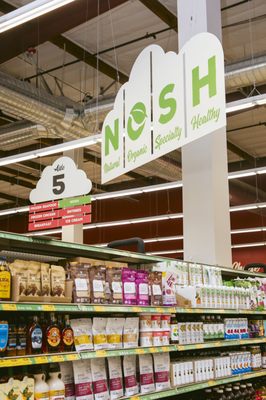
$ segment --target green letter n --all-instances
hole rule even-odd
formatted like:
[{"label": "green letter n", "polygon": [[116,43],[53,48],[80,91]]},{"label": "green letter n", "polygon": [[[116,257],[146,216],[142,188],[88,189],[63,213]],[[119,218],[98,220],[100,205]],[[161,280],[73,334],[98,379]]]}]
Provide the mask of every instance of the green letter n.
[{"label": "green letter n", "polygon": [[105,130],[105,156],[109,155],[110,150],[109,143],[110,145],[110,141],[112,145],[114,150],[117,150],[119,145],[119,120],[117,117],[114,122],[114,128],[113,132],[109,125],[106,125]]},{"label": "green letter n", "polygon": [[208,85],[209,94],[209,98],[215,96],[217,92],[216,87],[216,56],[214,56],[208,59],[208,75],[205,76],[200,79],[199,76],[199,66],[195,67],[192,71],[192,89],[193,103],[193,107],[198,105],[199,103],[200,105],[200,89],[207,85]]}]

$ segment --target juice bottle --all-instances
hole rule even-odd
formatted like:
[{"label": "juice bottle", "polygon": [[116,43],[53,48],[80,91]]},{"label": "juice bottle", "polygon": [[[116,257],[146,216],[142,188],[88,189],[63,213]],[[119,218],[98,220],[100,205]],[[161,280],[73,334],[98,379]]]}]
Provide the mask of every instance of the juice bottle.
[{"label": "juice bottle", "polygon": [[28,354],[38,354],[42,353],[43,335],[43,333],[40,325],[37,316],[33,316],[33,320],[28,329],[27,335],[28,341],[27,346]]},{"label": "juice bottle", "polygon": [[54,312],[53,314],[52,312],[50,315],[50,322],[47,327],[45,335],[46,337],[46,341],[47,349],[48,353],[54,352],[58,352],[60,351],[61,341],[61,334],[60,329],[56,321]]}]

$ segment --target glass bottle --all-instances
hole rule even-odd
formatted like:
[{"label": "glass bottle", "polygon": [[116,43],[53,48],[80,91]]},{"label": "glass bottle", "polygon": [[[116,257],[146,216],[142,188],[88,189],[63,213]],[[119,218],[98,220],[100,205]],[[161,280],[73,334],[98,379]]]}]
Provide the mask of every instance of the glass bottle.
[{"label": "glass bottle", "polygon": [[256,393],[253,387],[252,383],[248,383],[246,384],[247,388],[247,389],[249,393],[249,399],[251,400],[255,400],[256,396]]},{"label": "glass bottle", "polygon": [[26,354],[27,344],[27,325],[24,317],[19,317],[19,319],[17,325],[17,335],[16,339],[17,343],[17,349],[16,353],[18,356],[22,356]]},{"label": "glass bottle", "polygon": [[74,336],[73,331],[71,327],[70,322],[69,315],[65,315],[65,320],[64,327],[62,330],[62,335],[61,333],[62,341],[62,351],[66,352],[70,352],[74,350]]},{"label": "glass bottle", "polygon": [[10,270],[5,258],[1,257],[0,260],[0,300],[3,301],[7,301],[11,300],[11,282],[12,282]]},{"label": "glass bottle", "polygon": [[60,329],[56,321],[55,314],[51,312],[50,317],[50,322],[47,327],[46,330],[46,345],[48,353],[56,352],[60,352],[61,340],[61,334]]},{"label": "glass bottle", "polygon": [[225,389],[225,396],[227,400],[234,400],[235,397],[234,396],[232,390],[232,388],[228,388],[230,387],[226,388]]},{"label": "glass bottle", "polygon": [[27,350],[28,354],[38,354],[42,353],[43,332],[42,331],[41,327],[38,320],[38,317],[35,315],[31,324],[29,325],[27,335]]}]

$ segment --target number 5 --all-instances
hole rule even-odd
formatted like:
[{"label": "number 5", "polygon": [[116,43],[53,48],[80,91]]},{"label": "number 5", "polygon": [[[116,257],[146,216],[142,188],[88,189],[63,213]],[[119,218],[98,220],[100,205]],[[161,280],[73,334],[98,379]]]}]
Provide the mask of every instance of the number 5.
[{"label": "number 5", "polygon": [[63,193],[65,189],[65,184],[62,180],[64,179],[64,174],[59,174],[61,175],[57,175],[53,176],[53,192],[55,195],[59,195]]}]

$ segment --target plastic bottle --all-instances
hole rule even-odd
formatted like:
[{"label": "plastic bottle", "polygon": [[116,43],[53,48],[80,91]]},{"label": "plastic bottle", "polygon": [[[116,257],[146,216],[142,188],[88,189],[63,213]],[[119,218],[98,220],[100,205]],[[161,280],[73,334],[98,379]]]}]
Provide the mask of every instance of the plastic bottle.
[{"label": "plastic bottle", "polygon": [[64,383],[61,379],[60,368],[58,364],[52,364],[52,365],[49,372],[49,378],[47,382],[47,383],[49,387],[49,400],[64,400],[65,398],[65,387]]},{"label": "plastic bottle", "polygon": [[34,400],[40,399],[45,400],[49,400],[49,386],[45,381],[45,376],[42,370],[40,369],[36,371],[36,372],[34,375],[35,384],[34,389]]}]

